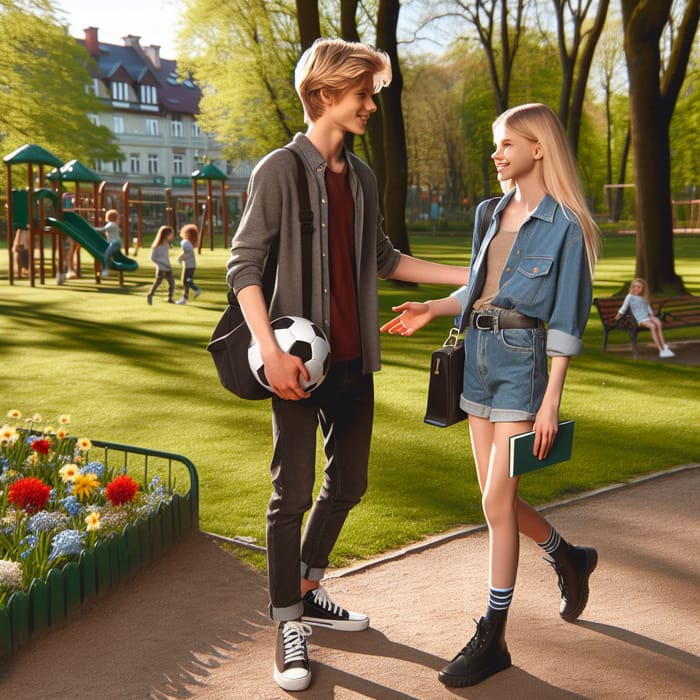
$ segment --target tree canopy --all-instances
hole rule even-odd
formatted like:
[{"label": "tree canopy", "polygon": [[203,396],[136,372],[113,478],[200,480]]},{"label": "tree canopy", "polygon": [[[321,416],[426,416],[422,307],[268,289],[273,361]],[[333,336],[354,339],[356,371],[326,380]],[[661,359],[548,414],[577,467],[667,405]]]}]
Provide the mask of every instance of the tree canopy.
[{"label": "tree canopy", "polygon": [[85,50],[68,34],[50,5],[42,0],[30,3],[0,0],[0,33],[3,38],[3,49],[0,53],[0,137],[3,155],[26,143],[37,143],[63,160],[79,159],[91,162],[96,158],[113,159],[119,153],[108,128],[94,125],[88,115],[100,113],[102,106],[100,101],[85,90],[90,83],[89,58]]}]

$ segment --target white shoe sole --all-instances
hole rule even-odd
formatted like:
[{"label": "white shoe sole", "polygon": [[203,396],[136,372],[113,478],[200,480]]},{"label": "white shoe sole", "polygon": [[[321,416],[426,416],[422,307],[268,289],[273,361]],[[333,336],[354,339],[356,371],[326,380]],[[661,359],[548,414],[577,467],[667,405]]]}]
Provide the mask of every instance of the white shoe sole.
[{"label": "white shoe sole", "polygon": [[302,622],[315,626],[330,629],[334,629],[340,631],[361,631],[369,628],[369,618],[366,617],[358,620],[332,620],[302,615]]},{"label": "white shoe sole", "polygon": [[280,672],[275,665],[274,670],[274,679],[278,686],[285,690],[290,692],[306,690],[309,686],[311,682],[311,673],[310,671],[297,678],[291,678]]}]

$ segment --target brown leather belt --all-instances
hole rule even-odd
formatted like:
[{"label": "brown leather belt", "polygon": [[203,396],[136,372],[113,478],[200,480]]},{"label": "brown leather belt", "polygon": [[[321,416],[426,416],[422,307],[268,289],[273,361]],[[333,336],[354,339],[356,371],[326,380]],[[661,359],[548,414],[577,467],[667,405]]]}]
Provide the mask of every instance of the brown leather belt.
[{"label": "brown leather belt", "polygon": [[469,326],[474,329],[488,331],[498,332],[499,329],[519,329],[544,328],[544,324],[542,320],[521,314],[508,314],[488,312],[472,312],[470,318]]}]

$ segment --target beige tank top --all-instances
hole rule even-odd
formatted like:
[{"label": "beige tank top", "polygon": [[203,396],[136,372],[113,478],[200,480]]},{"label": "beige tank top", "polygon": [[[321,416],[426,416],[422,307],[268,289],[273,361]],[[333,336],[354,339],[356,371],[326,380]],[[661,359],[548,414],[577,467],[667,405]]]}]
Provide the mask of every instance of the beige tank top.
[{"label": "beige tank top", "polygon": [[497,308],[491,303],[499,290],[501,276],[518,231],[511,231],[500,228],[489,244],[486,259],[486,276],[480,297],[474,302],[473,309],[478,311],[493,308]]}]

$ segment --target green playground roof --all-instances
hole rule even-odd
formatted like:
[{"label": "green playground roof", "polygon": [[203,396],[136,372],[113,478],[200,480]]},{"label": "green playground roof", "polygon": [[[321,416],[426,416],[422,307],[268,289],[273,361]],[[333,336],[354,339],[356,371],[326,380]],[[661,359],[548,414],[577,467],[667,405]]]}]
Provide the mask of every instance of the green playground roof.
[{"label": "green playground roof", "polygon": [[49,165],[57,168],[63,166],[63,161],[50,152],[38,145],[34,144],[25,144],[3,158],[4,162],[10,165],[21,164],[26,164]]},{"label": "green playground roof", "polygon": [[47,176],[48,179],[53,180],[58,179],[65,182],[90,182],[97,183],[102,182],[103,178],[99,177],[91,168],[74,159],[62,165],[59,169],[51,171]]},{"label": "green playground roof", "polygon": [[224,173],[213,164],[209,163],[196,170],[192,174],[192,178],[196,180],[220,180],[224,181],[228,178]]}]

